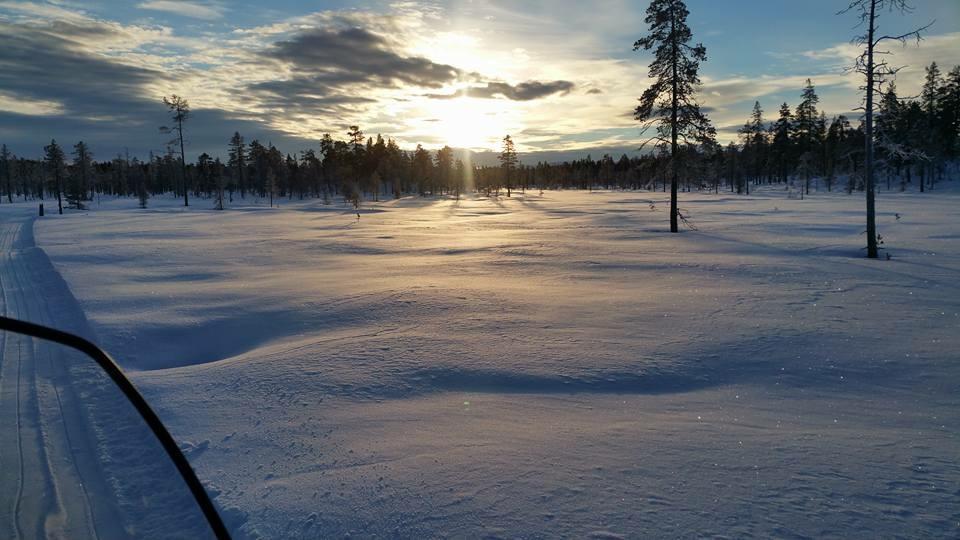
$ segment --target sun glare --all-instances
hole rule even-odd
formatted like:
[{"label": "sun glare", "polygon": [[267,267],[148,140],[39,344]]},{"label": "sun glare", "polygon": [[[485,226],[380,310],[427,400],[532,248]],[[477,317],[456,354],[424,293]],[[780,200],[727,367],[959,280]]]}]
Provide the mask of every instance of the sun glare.
[{"label": "sun glare", "polygon": [[452,147],[480,150],[496,148],[499,142],[510,129],[505,119],[509,113],[501,102],[463,97],[449,100],[440,100],[430,105],[428,123],[433,124],[425,129]]}]

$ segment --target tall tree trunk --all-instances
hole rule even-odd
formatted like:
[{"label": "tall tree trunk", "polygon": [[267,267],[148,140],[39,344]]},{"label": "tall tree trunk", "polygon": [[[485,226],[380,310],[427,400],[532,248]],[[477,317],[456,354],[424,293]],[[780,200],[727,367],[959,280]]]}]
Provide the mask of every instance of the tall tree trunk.
[{"label": "tall tree trunk", "polygon": [[874,172],[873,112],[874,72],[874,41],[877,0],[871,0],[868,34],[868,42],[866,74],[867,80],[866,88],[865,135],[865,178],[867,222],[866,226],[867,244],[867,258],[878,258],[877,234],[875,213]]},{"label": "tall tree trunk", "polygon": [[61,178],[57,175],[57,182],[56,180],[57,190],[58,214],[63,215],[62,198],[61,194],[63,190],[62,186],[62,182]]},{"label": "tall tree trunk", "polygon": [[671,148],[671,166],[672,170],[671,187],[670,227],[672,233],[678,233],[678,166],[677,162],[678,154],[678,80],[678,49],[675,25],[676,15],[671,9],[672,66],[672,93],[671,116],[672,137]]},{"label": "tall tree trunk", "polygon": [[182,119],[178,123],[178,131],[181,150],[181,165],[184,194],[184,205],[185,207],[189,206],[188,195],[187,176],[187,172],[185,160],[185,154],[182,127]]}]

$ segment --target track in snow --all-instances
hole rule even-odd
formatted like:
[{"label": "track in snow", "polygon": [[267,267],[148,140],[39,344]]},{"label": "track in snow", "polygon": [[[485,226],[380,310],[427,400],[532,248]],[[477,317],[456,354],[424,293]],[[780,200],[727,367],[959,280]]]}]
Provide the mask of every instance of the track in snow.
[{"label": "track in snow", "polygon": [[[81,392],[70,363],[85,362],[85,357],[54,344],[0,331],[0,433],[5,434],[0,439],[0,538],[117,538],[126,536],[111,490],[103,473],[98,445],[78,397]],[[35,246],[32,232],[33,220],[25,215],[0,223],[0,299],[3,313],[8,316],[84,334],[85,321],[75,301],[62,284],[43,252]]]}]

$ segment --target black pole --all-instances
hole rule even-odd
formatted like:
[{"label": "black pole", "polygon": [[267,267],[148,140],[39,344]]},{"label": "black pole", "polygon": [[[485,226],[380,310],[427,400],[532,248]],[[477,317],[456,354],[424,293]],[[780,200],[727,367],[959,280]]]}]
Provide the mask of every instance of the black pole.
[{"label": "black pole", "polygon": [[131,403],[160,442],[168,455],[174,463],[204,515],[216,538],[224,540],[229,540],[230,536],[221,518],[203,486],[177,444],[159,418],[133,384],[124,374],[121,369],[107,353],[88,340],[72,334],[40,325],[6,317],[0,315],[0,330],[8,331],[54,342],[79,350],[92,358],[110,377]]}]

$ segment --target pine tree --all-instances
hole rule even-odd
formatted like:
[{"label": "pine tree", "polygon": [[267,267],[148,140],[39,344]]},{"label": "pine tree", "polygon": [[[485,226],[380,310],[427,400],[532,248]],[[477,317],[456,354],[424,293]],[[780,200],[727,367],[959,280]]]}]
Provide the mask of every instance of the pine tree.
[{"label": "pine tree", "polygon": [[249,164],[252,171],[253,185],[250,190],[255,190],[260,196],[266,196],[267,172],[269,169],[268,150],[257,140],[253,140],[249,145]]},{"label": "pine tree", "polygon": [[454,158],[453,149],[448,146],[445,146],[437,151],[435,159],[437,178],[442,190],[453,190]]},{"label": "pine tree", "polygon": [[136,190],[139,206],[142,209],[146,209],[147,207],[150,194],[149,193],[148,182],[152,179],[154,167],[152,163],[153,161],[152,154],[151,152],[150,163],[147,167],[147,172],[144,174],[142,167],[136,159],[134,159],[134,164],[139,172],[139,173],[136,179]]},{"label": "pine tree", "polygon": [[458,201],[465,186],[467,173],[466,171],[466,167],[462,159],[457,158],[455,164],[454,188],[456,198]]},{"label": "pine tree", "polygon": [[904,121],[902,117],[903,109],[898,97],[895,84],[891,82],[883,93],[876,112],[874,125],[875,151],[877,156],[876,169],[884,169],[887,177],[887,189],[889,190],[891,186],[890,178],[894,170],[899,170],[907,157],[913,152],[906,144],[907,140],[902,131]]},{"label": "pine tree", "polygon": [[70,177],[69,187],[67,195],[68,204],[79,210],[83,208],[82,202],[89,188],[88,187],[91,182],[92,170],[92,156],[86,144],[82,140],[74,146],[74,160],[73,164],[74,168],[73,173]]},{"label": "pine tree", "polygon": [[507,190],[507,197],[511,197],[511,191],[514,172],[519,163],[515,145],[509,133],[503,140],[503,148],[498,158],[501,164],[505,186]]},{"label": "pine tree", "polygon": [[828,191],[831,191],[838,175],[839,169],[845,155],[848,151],[847,145],[851,128],[848,119],[843,115],[839,115],[833,119],[829,127],[825,140],[825,178]]},{"label": "pine tree", "polygon": [[777,172],[778,180],[782,183],[786,183],[793,159],[794,125],[794,121],[791,109],[787,103],[783,103],[780,108],[778,119],[771,128],[772,134],[772,144],[771,151],[773,160],[777,167]]},{"label": "pine tree", "polygon": [[432,176],[432,160],[428,151],[418,144],[414,152],[411,165],[413,178],[417,183],[418,190],[422,196],[426,194],[426,187]]},{"label": "pine tree", "polygon": [[804,190],[806,194],[810,194],[810,180],[812,175],[816,173],[816,169],[813,158],[819,142],[818,136],[821,131],[819,124],[819,114],[817,108],[819,100],[811,80],[807,79],[802,95],[800,104],[796,107],[795,120],[795,138],[798,157],[803,166]]},{"label": "pine tree", "polygon": [[[756,181],[761,177],[763,164],[765,159],[767,142],[766,129],[763,119],[763,111],[758,101],[754,105],[750,118],[740,131],[743,141],[743,148],[744,156],[748,163],[748,173],[751,180]],[[750,194],[750,179],[746,183],[746,194]]]},{"label": "pine tree", "polygon": [[960,157],[960,66],[955,66],[948,74],[944,83],[940,101],[941,109],[941,120],[943,124],[945,133],[944,147],[947,158],[954,159]]},{"label": "pine tree", "polygon": [[698,72],[700,62],[706,61],[706,49],[702,44],[690,45],[692,34],[686,22],[689,12],[683,0],[652,0],[646,12],[645,22],[649,25],[649,33],[634,43],[634,50],[654,50],[654,58],[649,67],[649,77],[655,81],[643,94],[635,111],[635,119],[657,125],[657,136],[652,139],[669,145],[672,165],[670,222],[671,232],[678,232],[678,206],[677,197],[679,178],[680,157],[679,144],[681,140],[687,144],[698,143],[713,139],[715,131],[697,104],[694,94],[700,83]]},{"label": "pine tree", "polygon": [[58,208],[58,213],[62,215],[63,213],[62,197],[63,191],[63,182],[65,174],[65,155],[61,147],[57,144],[55,140],[51,140],[51,144],[44,147],[45,154],[44,163],[48,175],[57,194]]},{"label": "pine tree", "polygon": [[228,163],[227,165],[233,175],[235,183],[241,194],[241,198],[245,198],[246,186],[247,152],[243,137],[236,131],[231,138],[229,144]]},{"label": "pine tree", "polygon": [[12,171],[13,167],[12,156],[5,143],[0,148],[0,173],[2,175],[9,203],[13,203],[12,193],[13,195]]},{"label": "pine tree", "polygon": [[933,186],[934,178],[934,172],[938,169],[939,162],[942,157],[945,134],[942,127],[940,115],[940,104],[942,79],[940,70],[936,62],[932,62],[926,69],[926,75],[920,98],[924,119],[924,128],[928,134],[923,148],[927,156],[926,165],[923,169],[920,181],[922,185],[926,179],[929,186]]}]

